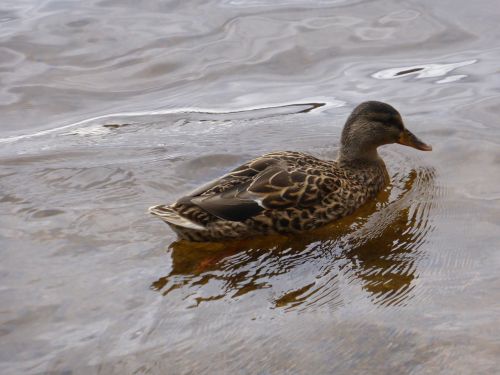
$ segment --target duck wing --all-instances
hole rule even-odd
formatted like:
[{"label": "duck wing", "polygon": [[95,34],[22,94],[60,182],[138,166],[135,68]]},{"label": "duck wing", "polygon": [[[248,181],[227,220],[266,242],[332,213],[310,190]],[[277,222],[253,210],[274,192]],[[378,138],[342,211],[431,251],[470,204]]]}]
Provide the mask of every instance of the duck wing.
[{"label": "duck wing", "polygon": [[203,195],[212,195],[226,191],[244,184],[252,180],[257,175],[270,166],[278,164],[280,162],[277,158],[268,157],[265,155],[250,161],[240,166],[226,174],[199,187],[184,197],[177,201],[179,203],[189,197],[195,197]]},{"label": "duck wing", "polygon": [[[224,177],[217,183],[200,194],[185,197],[177,202],[182,204],[191,203],[219,218],[232,221],[243,221],[256,215],[267,209],[285,209],[289,207],[304,208],[319,204],[326,194],[331,192],[331,178],[324,178],[319,169],[309,167],[305,170],[298,166],[291,165],[285,161],[273,159],[262,159],[259,170],[250,167],[252,163],[247,166],[243,166]],[[224,188],[217,193],[217,187],[229,178]]]}]

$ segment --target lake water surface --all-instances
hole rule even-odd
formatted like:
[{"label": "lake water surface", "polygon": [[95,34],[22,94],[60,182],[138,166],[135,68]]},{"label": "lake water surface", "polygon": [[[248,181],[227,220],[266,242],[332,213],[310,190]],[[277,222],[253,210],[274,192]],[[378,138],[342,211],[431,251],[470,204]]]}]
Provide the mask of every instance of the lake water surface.
[{"label": "lake water surface", "polygon": [[[315,1],[297,0],[123,1],[3,0],[0,13],[0,374],[499,374],[500,363],[500,7],[497,1]],[[280,237],[211,245],[179,243],[165,224],[146,213],[150,205],[175,201],[177,197],[249,159],[273,150],[299,150],[324,158],[335,158],[342,125],[353,107],[365,100],[383,100],[398,108],[408,128],[435,148],[430,154],[392,144],[381,149],[393,182],[376,201],[362,208],[357,215],[316,232],[288,238]]]}]

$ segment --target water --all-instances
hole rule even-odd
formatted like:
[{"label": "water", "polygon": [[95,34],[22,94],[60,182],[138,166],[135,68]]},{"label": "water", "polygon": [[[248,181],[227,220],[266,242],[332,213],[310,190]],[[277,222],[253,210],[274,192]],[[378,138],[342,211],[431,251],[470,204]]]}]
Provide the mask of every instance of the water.
[{"label": "water", "polygon": [[[211,374],[324,374],[437,374],[499,373],[500,369],[500,173],[500,103],[498,2],[414,1],[199,1],[45,1],[3,1],[0,7],[0,166],[0,373],[5,374],[122,374],[126,373]],[[381,149],[393,182],[380,198],[340,224],[298,237],[279,237],[212,245],[178,243],[165,225],[145,212],[148,206],[167,202],[255,156],[278,149],[302,150],[323,158],[335,158],[342,123],[355,104],[371,99],[387,101],[401,111],[409,129],[435,148],[430,154],[394,145]]]}]

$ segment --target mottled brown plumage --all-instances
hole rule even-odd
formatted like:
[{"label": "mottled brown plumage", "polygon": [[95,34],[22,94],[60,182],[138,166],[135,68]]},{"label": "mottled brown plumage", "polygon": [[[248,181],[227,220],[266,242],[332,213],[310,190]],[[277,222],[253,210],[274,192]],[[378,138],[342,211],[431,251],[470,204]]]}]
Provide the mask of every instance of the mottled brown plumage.
[{"label": "mottled brown plumage", "polygon": [[422,150],[431,149],[406,129],[398,112],[388,104],[373,101],[363,103],[356,107],[346,122],[341,139],[341,146],[337,160],[325,161],[303,153],[287,151],[269,153],[248,162],[170,205],[151,206],[150,212],[165,221],[183,239],[194,241],[214,241],[258,235],[280,233],[295,233],[319,227],[350,214],[380,192],[388,181],[388,177],[384,162],[377,153],[377,147],[391,143],[400,143]]}]

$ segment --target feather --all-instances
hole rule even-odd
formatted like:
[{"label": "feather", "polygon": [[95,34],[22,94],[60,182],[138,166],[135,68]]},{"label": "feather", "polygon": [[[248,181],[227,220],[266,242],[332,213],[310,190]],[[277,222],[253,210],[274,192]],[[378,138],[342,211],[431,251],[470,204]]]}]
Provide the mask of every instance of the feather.
[{"label": "feather", "polygon": [[158,206],[153,206],[148,209],[150,213],[159,217],[164,221],[171,224],[182,227],[194,230],[202,230],[206,229],[205,227],[192,221],[187,218],[180,215],[176,212],[170,207],[163,205],[156,205]]}]

